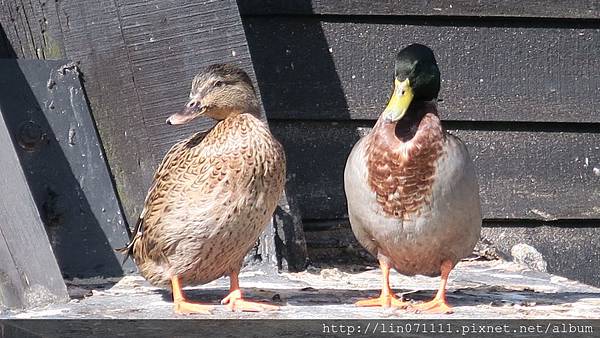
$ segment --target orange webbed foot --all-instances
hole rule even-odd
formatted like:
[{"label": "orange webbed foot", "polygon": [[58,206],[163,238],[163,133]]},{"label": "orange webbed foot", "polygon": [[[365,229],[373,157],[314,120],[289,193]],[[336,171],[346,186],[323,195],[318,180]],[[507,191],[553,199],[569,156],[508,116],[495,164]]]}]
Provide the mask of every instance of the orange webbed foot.
[{"label": "orange webbed foot", "polygon": [[391,307],[403,309],[408,307],[409,303],[397,298],[395,295],[381,295],[380,297],[362,300],[357,301],[354,306],[363,307],[382,307],[387,308]]},{"label": "orange webbed foot", "polygon": [[436,313],[444,313],[448,314],[453,313],[452,309],[448,304],[446,300],[446,287],[449,274],[453,267],[453,263],[450,261],[444,261],[441,265],[441,276],[440,285],[437,293],[433,300],[428,302],[414,305],[410,307],[419,312]]},{"label": "orange webbed foot", "polygon": [[199,303],[192,302],[185,300],[174,301],[173,309],[175,313],[180,314],[211,314],[213,308],[212,306]]},{"label": "orange webbed foot", "polygon": [[246,300],[242,298],[241,290],[237,289],[232,291],[231,291],[229,295],[224,298],[221,302],[221,304],[226,304],[228,309],[232,311],[255,312],[270,311],[274,311],[279,310],[278,306],[261,302],[255,302]]},{"label": "orange webbed foot", "polygon": [[195,302],[188,301],[182,289],[181,281],[179,276],[173,276],[171,279],[173,295],[173,299],[174,303],[173,308],[174,312],[178,314],[191,314],[195,313],[206,314],[211,314],[212,306],[207,305]]},{"label": "orange webbed foot", "polygon": [[436,298],[428,302],[412,305],[410,307],[419,312],[434,313],[444,313],[449,314],[453,313],[453,310],[444,299]]}]

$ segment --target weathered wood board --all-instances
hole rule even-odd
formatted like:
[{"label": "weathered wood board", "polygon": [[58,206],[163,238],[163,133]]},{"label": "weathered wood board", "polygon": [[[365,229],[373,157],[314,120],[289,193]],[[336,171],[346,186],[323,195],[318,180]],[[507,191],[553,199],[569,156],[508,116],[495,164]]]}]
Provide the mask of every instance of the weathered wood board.
[{"label": "weathered wood board", "polygon": [[537,18],[584,19],[598,19],[600,15],[600,6],[596,0],[583,0],[563,1],[559,0],[543,1],[538,0],[534,1],[504,0],[482,1],[475,3],[469,0],[432,0],[428,1],[412,0],[397,1],[393,0],[348,0],[344,1],[334,0],[299,0],[275,1],[253,0],[239,0],[240,10],[243,15],[271,15],[275,14],[296,15],[308,15],[312,14],[323,15],[352,16],[449,16],[470,17]]},{"label": "weathered wood board", "polygon": [[113,249],[124,246],[128,239],[125,223],[112,181],[80,81],[80,74],[76,66],[67,61],[21,60],[7,60],[0,60],[0,106],[4,112],[7,125],[18,146],[17,151],[32,194],[42,218],[63,275],[68,278],[100,275],[109,276],[122,275],[123,269],[134,272],[135,268],[131,262],[121,268],[119,256]]},{"label": "weathered wood board", "polygon": [[266,17],[245,17],[250,46],[266,109],[270,119],[322,119],[327,120],[374,119],[380,114],[391,92],[394,55],[405,45],[415,42],[425,43],[435,51],[442,75],[442,81],[440,109],[444,112],[444,118],[449,120],[531,122],[573,122],[600,123],[600,101],[597,94],[600,90],[600,22],[572,22],[567,24],[552,22],[541,22],[533,25],[528,22],[448,21],[413,19],[387,19],[376,18],[356,21],[351,19],[325,18],[314,16],[288,17],[284,16]]},{"label": "weathered wood board", "polygon": [[[304,220],[319,222],[345,217],[342,176],[345,157],[360,134],[356,129],[371,126],[389,97],[394,54],[404,45],[413,42],[427,43],[435,50],[444,80],[439,105],[447,126],[467,142],[479,169],[485,217],[515,222],[520,219],[544,221],[567,218],[573,223],[557,223],[557,232],[550,235],[559,237],[560,229],[572,230],[590,220],[599,219],[599,181],[600,81],[600,10],[597,0],[535,1],[498,0],[483,2],[434,0],[430,1],[239,0],[250,52],[240,54],[243,31],[234,27],[233,15],[216,19],[217,8],[231,6],[231,1],[100,1],[82,4],[72,0],[45,2],[6,0],[0,6],[0,57],[67,57],[81,61],[91,104],[129,219],[137,217],[152,172],[166,150],[179,136],[207,126],[207,121],[177,129],[163,125],[164,119],[184,103],[190,79],[205,59],[236,60],[248,68],[251,53],[267,116],[274,131],[286,146],[292,183],[299,189],[296,197]],[[275,241],[303,233],[298,227],[276,229]],[[284,214],[288,208],[279,208],[285,212],[279,219],[299,219],[299,215]],[[216,47],[223,38],[232,44],[223,50]],[[587,264],[583,253],[576,264]],[[526,228],[514,223],[519,231]]]},{"label": "weathered wood board", "polygon": [[58,59],[64,57],[64,51],[62,43],[62,33],[60,27],[60,21],[58,14],[57,1],[53,2],[41,1],[2,1],[0,4],[0,58],[11,58],[18,57],[34,59]]},{"label": "weathered wood board", "polygon": [[65,56],[72,60],[79,62],[85,81],[85,88],[99,133],[101,137],[111,169],[117,183],[120,198],[129,223],[134,224],[139,214],[157,162],[161,159],[155,156],[149,143],[150,135],[144,125],[145,118],[141,110],[142,103],[140,99],[133,72],[135,67],[129,57],[129,50],[124,40],[121,21],[119,17],[119,9],[115,1],[97,1],[84,4],[78,1],[60,1],[55,3],[60,25],[49,28],[53,30],[61,30]]},{"label": "weathered wood board", "polygon": [[0,97],[0,185],[3,191],[0,200],[0,313],[9,308],[21,308],[41,306],[56,302],[65,302],[69,299],[67,290],[44,228],[44,224],[32,195],[15,149],[18,145],[11,137],[5,118],[8,112],[2,104],[4,100]]},{"label": "weathered wood board", "polygon": [[[466,143],[473,158],[478,172],[484,218],[497,219],[538,219],[543,220],[600,218],[600,130],[591,131],[578,128],[568,131],[555,130],[528,131],[494,130],[452,129],[462,124],[448,123],[448,128]],[[343,172],[347,156],[355,143],[373,124],[369,121],[323,122],[284,122],[272,121],[271,128],[282,141],[289,158],[289,171],[297,180],[297,193],[303,217],[307,219],[329,219],[347,217],[346,201],[343,189]]]},{"label": "weathered wood board", "polygon": [[[242,24],[235,0],[219,1],[99,1],[88,3],[70,0],[22,5],[21,1],[3,1],[0,22],[6,39],[0,46],[14,46],[0,51],[0,56],[41,58],[52,57],[65,57],[78,62],[85,80],[85,86],[91,107],[128,221],[134,224],[140,212],[155,169],[167,150],[176,142],[199,130],[209,128],[214,122],[204,119],[183,127],[166,126],[165,121],[170,114],[181,109],[186,101],[192,78],[201,68],[216,62],[233,62],[241,66],[255,79]],[[295,216],[276,219],[296,222],[274,225],[301,229],[301,217]],[[288,239],[277,241],[263,237],[263,243],[287,245]],[[286,203],[281,205],[281,210],[297,210]],[[262,256],[276,254],[273,248],[262,252]],[[271,238],[280,232],[275,229],[269,228]],[[301,234],[301,231],[287,231],[288,234]],[[303,238],[296,236],[293,241],[303,242]],[[276,258],[262,257],[267,261]]]}]

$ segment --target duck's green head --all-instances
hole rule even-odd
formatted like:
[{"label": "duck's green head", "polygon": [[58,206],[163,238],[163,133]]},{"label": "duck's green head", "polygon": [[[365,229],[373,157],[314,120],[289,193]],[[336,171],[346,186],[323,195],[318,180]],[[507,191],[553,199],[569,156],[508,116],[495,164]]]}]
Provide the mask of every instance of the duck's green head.
[{"label": "duck's green head", "polygon": [[413,102],[419,102],[430,101],[436,99],[440,89],[440,73],[432,50],[425,45],[417,44],[411,44],[403,49],[397,54],[395,62],[395,80],[394,91],[390,100],[384,112],[385,119],[392,122],[400,120],[404,117]]}]

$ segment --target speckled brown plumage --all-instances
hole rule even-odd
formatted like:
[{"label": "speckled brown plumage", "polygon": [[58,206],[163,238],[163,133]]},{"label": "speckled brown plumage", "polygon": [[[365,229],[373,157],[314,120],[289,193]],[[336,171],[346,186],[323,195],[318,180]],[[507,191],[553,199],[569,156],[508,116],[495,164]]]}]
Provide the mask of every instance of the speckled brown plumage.
[{"label": "speckled brown plumage", "polygon": [[389,215],[401,218],[407,218],[419,213],[422,207],[430,203],[432,186],[435,178],[436,164],[437,159],[442,155],[444,135],[434,106],[427,106],[418,117],[419,121],[403,121],[403,124],[377,123],[371,136],[368,140],[367,147],[368,156],[367,160],[369,184],[377,196],[377,201],[382,207],[384,212]]},{"label": "speckled brown plumage", "polygon": [[240,267],[242,260],[270,219],[283,188],[285,173],[285,160],[282,148],[272,137],[264,123],[250,114],[238,114],[220,122],[202,139],[203,134],[197,134],[186,140],[175,145],[168,153],[156,174],[141,216],[141,230],[133,244],[133,256],[142,274],[153,284],[166,286],[173,275],[180,275],[183,285],[207,283]]}]

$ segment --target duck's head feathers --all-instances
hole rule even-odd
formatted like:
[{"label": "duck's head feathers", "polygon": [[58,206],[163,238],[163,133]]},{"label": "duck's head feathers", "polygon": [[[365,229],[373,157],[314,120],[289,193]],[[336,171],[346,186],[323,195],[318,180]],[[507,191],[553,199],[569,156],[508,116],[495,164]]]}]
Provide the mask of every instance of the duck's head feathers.
[{"label": "duck's head feathers", "polygon": [[234,114],[244,113],[259,114],[259,104],[254,87],[250,78],[246,72],[237,66],[230,64],[213,64],[204,69],[193,79],[190,94],[190,100],[186,105],[183,111],[172,115],[167,121],[168,124],[183,124],[188,122],[201,115],[207,116],[217,120],[222,120]]},{"label": "duck's head feathers", "polygon": [[411,44],[403,49],[397,54],[395,62],[394,84],[394,91],[392,96],[384,113],[385,118],[391,122],[395,122],[403,118],[410,110],[412,103],[420,103],[433,100],[437,98],[440,88],[440,73],[432,50],[426,46],[419,44]]}]

